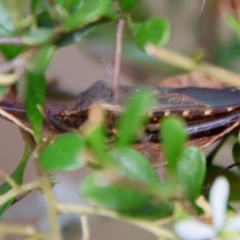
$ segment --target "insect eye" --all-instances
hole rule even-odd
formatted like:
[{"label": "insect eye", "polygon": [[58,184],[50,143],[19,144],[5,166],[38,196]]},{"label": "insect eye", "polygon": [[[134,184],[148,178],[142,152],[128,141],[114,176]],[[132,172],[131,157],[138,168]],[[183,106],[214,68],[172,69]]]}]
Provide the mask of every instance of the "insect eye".
[{"label": "insect eye", "polygon": [[65,119],[67,115],[64,111],[59,111],[61,112],[57,113],[56,117],[61,119]]}]

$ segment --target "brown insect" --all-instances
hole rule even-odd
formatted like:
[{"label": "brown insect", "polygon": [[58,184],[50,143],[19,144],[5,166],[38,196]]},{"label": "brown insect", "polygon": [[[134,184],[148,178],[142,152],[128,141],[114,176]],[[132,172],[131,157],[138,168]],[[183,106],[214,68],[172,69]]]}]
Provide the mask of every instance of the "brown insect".
[{"label": "brown insect", "polygon": [[[172,115],[180,115],[186,122],[187,126],[187,130],[190,140],[188,144],[197,146],[201,148],[206,148],[219,139],[237,128],[240,122],[240,92],[235,89],[214,89],[190,87],[180,88],[161,88],[156,87],[151,89],[157,96],[157,100],[155,105],[149,115],[149,120],[144,133],[144,143],[137,141],[134,147],[146,155],[155,163],[162,159],[162,151],[159,143],[159,136],[158,131],[160,122],[162,117]],[[127,98],[137,90],[137,88],[126,86],[119,86],[119,100],[115,101],[112,85],[103,81],[98,81],[86,90],[80,93],[75,102],[61,107],[46,107],[45,112],[47,122],[46,127],[50,123],[58,133],[79,129],[88,118],[89,110],[94,103],[99,103],[106,112],[106,124],[110,135],[114,133],[116,120],[122,113],[123,109],[122,107]],[[0,109],[12,114],[17,118],[26,121],[25,111],[21,106],[4,101],[0,103]]]}]

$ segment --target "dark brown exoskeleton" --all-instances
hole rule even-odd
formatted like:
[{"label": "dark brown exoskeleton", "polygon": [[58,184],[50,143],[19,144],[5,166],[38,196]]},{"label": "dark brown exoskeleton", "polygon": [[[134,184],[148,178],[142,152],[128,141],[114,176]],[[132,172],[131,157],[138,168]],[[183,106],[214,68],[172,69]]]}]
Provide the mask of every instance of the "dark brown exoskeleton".
[{"label": "dark brown exoskeleton", "polygon": [[[159,136],[158,131],[160,122],[162,117],[172,115],[179,115],[186,121],[188,134],[190,140],[188,144],[197,146],[201,148],[207,147],[228,133],[234,130],[239,126],[240,120],[240,92],[235,89],[213,89],[189,87],[187,88],[152,88],[153,93],[157,96],[156,104],[151,109],[151,113],[149,113],[149,121],[145,130],[144,143],[138,140],[135,144],[135,148],[142,152],[155,162],[162,158],[162,151],[159,143]],[[79,129],[84,122],[88,119],[89,110],[93,104],[97,103],[101,105],[106,112],[106,116],[107,126],[110,134],[114,132],[116,119],[122,114],[123,108],[123,104],[129,96],[137,90],[137,88],[125,86],[119,86],[119,100],[114,99],[114,91],[111,85],[103,81],[98,81],[86,90],[80,93],[74,102],[62,107],[46,107],[45,112],[47,125],[51,124],[58,133]],[[25,111],[21,106],[2,101],[0,104],[0,108],[22,120],[26,121]]]}]

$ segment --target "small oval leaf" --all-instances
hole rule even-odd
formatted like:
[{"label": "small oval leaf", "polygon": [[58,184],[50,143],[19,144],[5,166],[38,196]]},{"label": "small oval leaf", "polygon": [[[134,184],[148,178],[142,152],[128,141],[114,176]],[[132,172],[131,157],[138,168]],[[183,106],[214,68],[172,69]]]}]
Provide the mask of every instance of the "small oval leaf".
[{"label": "small oval leaf", "polygon": [[43,107],[45,99],[46,82],[45,77],[43,73],[39,73],[28,71],[26,75],[26,90],[24,103],[26,110],[28,119],[29,119],[32,128],[33,128],[35,135],[35,139],[38,144],[42,142],[42,138],[43,118],[42,113],[40,112],[38,107]]},{"label": "small oval leaf", "polygon": [[11,8],[10,10],[2,0],[0,3],[0,37],[5,37],[12,36],[14,32],[15,28],[13,20],[11,14]]},{"label": "small oval leaf", "polygon": [[31,29],[26,35],[22,36],[22,39],[24,43],[31,45],[38,45],[43,44],[51,40],[51,39],[54,35],[54,30],[47,28],[39,28],[35,29]]},{"label": "small oval leaf", "polygon": [[233,15],[229,14],[228,14],[225,19],[226,19],[226,21],[230,27],[231,28],[239,35],[240,35],[240,24],[239,20],[234,17]]},{"label": "small oval leaf", "polygon": [[28,69],[29,69],[34,72],[38,72],[43,73],[41,72],[46,72],[46,71],[52,60],[56,52],[56,47],[54,46],[46,46],[41,48],[32,60],[33,61],[30,61],[28,65]]},{"label": "small oval leaf", "polygon": [[172,203],[165,200],[175,195],[176,191],[173,192],[173,188],[162,184],[161,183],[157,173],[146,158],[138,152],[130,148],[122,147],[123,148],[112,149],[109,153],[109,158],[111,161],[106,170],[88,176],[81,184],[80,190],[82,197],[92,204],[106,207],[117,211],[121,214],[133,217],[153,219],[164,217],[172,213]]},{"label": "small oval leaf", "polygon": [[14,59],[14,58],[22,52],[25,48],[24,46],[12,45],[0,45],[0,50],[5,59],[10,60]]},{"label": "small oval leaf", "polygon": [[189,147],[184,150],[179,159],[177,169],[177,178],[179,183],[183,188],[188,199],[193,203],[195,202],[196,198],[200,195],[206,172],[206,160],[204,155],[202,151],[199,149],[195,147]]},{"label": "small oval leaf", "polygon": [[102,206],[120,211],[127,211],[139,208],[147,204],[149,200],[149,196],[143,192],[139,191],[136,187],[136,189],[129,184],[131,181],[128,182],[123,180],[123,182],[117,181],[115,182],[112,178],[116,175],[106,171],[104,172],[100,172],[92,174],[86,177],[82,183],[80,187],[81,196],[93,205],[97,205]]},{"label": "small oval leaf", "polygon": [[135,150],[127,147],[122,147],[124,148],[116,148],[112,149],[109,153],[113,163],[117,164],[117,166],[121,171],[127,178],[136,180],[140,181],[145,184],[153,187],[155,186],[159,186],[159,184],[161,184],[158,174],[152,166],[147,158]]},{"label": "small oval leaf", "polygon": [[[25,149],[24,153],[20,162],[17,167],[14,171],[10,176],[15,182],[16,183],[20,185],[23,183],[23,177],[26,166],[30,155],[30,151],[27,149]],[[0,219],[1,221],[7,211],[14,202],[16,198],[13,198],[0,207]],[[0,195],[2,195],[6,193],[13,188],[6,182],[4,182],[0,187]]]},{"label": "small oval leaf", "polygon": [[182,119],[172,116],[170,117],[164,118],[162,122],[161,123],[161,137],[165,155],[168,161],[168,166],[167,166],[170,178],[174,176],[176,174],[177,162],[183,150],[185,142],[186,142],[187,138],[187,136],[185,128],[185,124]]},{"label": "small oval leaf", "polygon": [[86,0],[88,1],[83,1],[78,10],[72,15],[67,19],[65,20],[63,24],[64,28],[70,30],[70,29],[79,28],[98,20],[98,19],[106,14],[110,5],[110,1],[108,0]]},{"label": "small oval leaf", "polygon": [[55,139],[53,143],[46,147],[42,152],[40,156],[40,162],[42,166],[48,170],[53,171],[68,171],[75,170],[79,169],[83,167],[85,162],[85,145],[84,141],[79,134],[73,133],[65,133],[67,134],[63,134]]},{"label": "small oval leaf", "polygon": [[140,0],[119,0],[119,4],[120,4],[122,10],[129,10],[133,8]]},{"label": "small oval leaf", "polygon": [[139,92],[137,92],[129,98],[129,100],[126,107],[125,112],[121,118],[120,119],[117,125],[117,128],[119,132],[119,136],[117,140],[117,145],[122,147],[123,146],[128,146],[136,137],[137,133],[140,129],[146,120],[146,114],[147,110],[149,110],[153,104],[154,100],[153,92],[151,91],[143,90],[139,90]]},{"label": "small oval leaf", "polygon": [[172,202],[168,201],[166,202],[162,202],[155,204],[157,203],[147,204],[147,205],[142,207],[139,209],[135,209],[127,212],[121,211],[119,211],[119,213],[125,216],[137,218],[148,219],[158,219],[166,217],[172,215],[173,211],[173,206]]},{"label": "small oval leaf", "polygon": [[130,28],[131,28],[136,42],[140,49],[144,50],[146,45],[146,44],[151,43],[158,46],[162,46],[166,44],[169,38],[170,32],[170,28],[167,19],[159,17],[157,17],[148,20],[142,24],[138,24],[130,23]]}]

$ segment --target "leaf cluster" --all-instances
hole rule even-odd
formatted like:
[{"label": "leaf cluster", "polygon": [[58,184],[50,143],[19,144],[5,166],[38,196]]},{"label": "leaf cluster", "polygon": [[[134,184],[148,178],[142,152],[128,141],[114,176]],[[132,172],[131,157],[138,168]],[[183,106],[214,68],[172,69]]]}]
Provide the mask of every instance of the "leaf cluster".
[{"label": "leaf cluster", "polygon": [[[124,19],[137,45],[141,50],[145,49],[146,44],[151,43],[158,46],[162,46],[167,43],[170,32],[168,20],[163,17],[154,17],[141,22],[135,22],[130,13],[140,0],[121,0],[117,1],[109,0],[55,0],[51,1],[43,0],[33,0],[29,1],[17,0],[1,0],[0,5],[0,46],[0,50],[5,59],[9,61],[8,70],[4,71],[0,68],[0,100],[5,97],[13,82],[17,89],[25,88],[21,97],[29,122],[34,133],[32,141],[36,144],[35,149],[27,149],[24,153],[22,159],[11,177],[17,185],[22,185],[24,172],[30,153],[37,153],[38,161],[44,169],[52,172],[77,170],[86,167],[91,168],[91,172],[80,184],[78,191],[80,196],[91,204],[116,211],[120,215],[144,219],[157,219],[171,216],[175,220],[184,215],[201,212],[196,204],[197,198],[204,193],[204,180],[208,181],[213,172],[220,170],[215,166],[207,167],[206,159],[202,151],[194,147],[185,147],[188,139],[185,128],[185,123],[179,118],[174,116],[164,118],[160,123],[159,133],[166,162],[165,175],[159,174],[146,157],[131,146],[143,137],[144,128],[148,123],[147,116],[154,101],[154,95],[150,89],[141,89],[126,102],[123,115],[119,119],[114,129],[115,134],[114,138],[109,140],[106,124],[100,120],[93,124],[86,122],[85,126],[77,132],[69,132],[43,140],[44,118],[44,109],[46,90],[46,72],[59,49],[63,46],[73,44],[88,36],[89,32],[106,23],[111,22],[115,23],[120,19]],[[239,189],[239,175],[229,174],[230,181],[235,182],[235,190],[232,195],[232,199],[239,199],[236,193]],[[0,208],[0,217],[2,218],[8,209],[17,199],[13,198]],[[14,187],[7,180],[0,188],[0,193],[5,194]],[[240,156],[239,143],[233,147],[233,156],[237,162]],[[239,34],[239,27],[236,21],[229,17],[229,23],[235,31]],[[100,109],[99,118],[105,113]],[[93,109],[92,115],[99,110]]]}]

